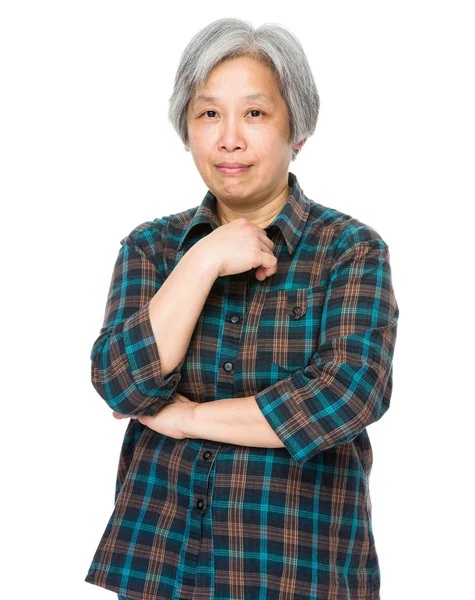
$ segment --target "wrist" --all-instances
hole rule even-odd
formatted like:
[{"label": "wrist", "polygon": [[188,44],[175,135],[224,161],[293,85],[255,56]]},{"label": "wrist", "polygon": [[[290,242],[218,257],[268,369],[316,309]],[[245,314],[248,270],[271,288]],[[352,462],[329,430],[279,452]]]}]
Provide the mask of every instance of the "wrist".
[{"label": "wrist", "polygon": [[196,411],[199,406],[199,403],[190,401],[185,410],[182,416],[182,422],[181,426],[182,432],[185,437],[194,439],[198,438],[197,431],[196,422],[197,424],[196,415]]},{"label": "wrist", "polygon": [[212,255],[204,245],[200,245],[205,239],[205,238],[195,243],[193,247],[189,249],[183,258],[189,257],[189,259],[193,262],[197,269],[200,269],[204,274],[213,278],[213,282],[219,276],[221,265],[219,262],[218,257]]}]

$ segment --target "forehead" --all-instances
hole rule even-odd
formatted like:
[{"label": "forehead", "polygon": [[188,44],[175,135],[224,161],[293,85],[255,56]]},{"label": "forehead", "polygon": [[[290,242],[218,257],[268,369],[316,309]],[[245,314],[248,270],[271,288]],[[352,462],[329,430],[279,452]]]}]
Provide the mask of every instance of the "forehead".
[{"label": "forehead", "polygon": [[253,100],[266,102],[267,104],[278,102],[281,94],[277,80],[273,71],[264,61],[249,57],[239,57],[223,61],[214,66],[208,74],[202,87],[195,86],[192,93],[192,99],[196,103],[224,101],[231,93],[233,100],[238,100],[244,103]]},{"label": "forehead", "polygon": [[[256,92],[240,95],[239,99],[244,101],[253,100],[257,100],[272,101],[272,97],[270,94],[263,92]],[[196,92],[194,95],[194,99],[196,103],[201,102],[219,102],[221,98],[218,96],[213,95],[209,95],[204,92]]]}]

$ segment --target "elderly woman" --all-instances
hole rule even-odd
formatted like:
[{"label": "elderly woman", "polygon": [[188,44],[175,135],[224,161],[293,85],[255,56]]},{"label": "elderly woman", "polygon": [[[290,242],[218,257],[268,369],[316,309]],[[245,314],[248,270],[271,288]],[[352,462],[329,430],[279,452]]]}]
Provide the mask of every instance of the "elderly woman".
[{"label": "elderly woman", "polygon": [[199,206],[141,223],[122,239],[109,290],[103,325],[91,351],[92,384],[118,419],[128,419],[116,476],[115,505],[84,581],[115,591],[120,599],[151,600],[218,600],[289,599],[379,600],[380,572],[372,527],[369,483],[373,454],[366,427],[381,418],[389,408],[392,386],[392,364],[399,313],[392,285],[388,246],[374,229],[355,218],[307,198],[289,166],[314,131],[319,109],[319,96],[301,44],[286,28],[268,23],[256,29],[246,22],[226,17],[210,24],[193,37],[182,55],[170,101],[170,118],[208,189]]}]

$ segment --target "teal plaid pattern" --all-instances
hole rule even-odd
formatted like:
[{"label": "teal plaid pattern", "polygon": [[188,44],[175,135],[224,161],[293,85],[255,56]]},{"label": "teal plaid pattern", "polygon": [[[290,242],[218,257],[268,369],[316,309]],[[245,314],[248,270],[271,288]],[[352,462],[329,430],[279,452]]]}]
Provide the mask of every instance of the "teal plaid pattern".
[{"label": "teal plaid pattern", "polygon": [[278,260],[278,272],[261,282],[255,278],[255,270],[215,279],[194,331],[187,351],[173,371],[164,376],[147,305],[186,252],[217,227],[216,198],[209,189],[199,206],[140,224],[122,239],[109,287],[103,325],[91,351],[91,383],[110,409],[126,415],[151,415],[173,400],[176,390],[194,402],[252,395],[283,446],[278,448],[247,447],[201,439],[176,440],[153,431],[135,419],[128,420],[119,457],[113,509],[84,580],[134,600],[380,600],[380,572],[372,525],[369,481],[373,458],[367,427],[381,418],[389,408],[392,389],[393,361],[399,312],[392,284],[388,246],[376,230],[353,217],[307,198],[293,173],[288,172],[289,196],[279,215],[265,228]]}]

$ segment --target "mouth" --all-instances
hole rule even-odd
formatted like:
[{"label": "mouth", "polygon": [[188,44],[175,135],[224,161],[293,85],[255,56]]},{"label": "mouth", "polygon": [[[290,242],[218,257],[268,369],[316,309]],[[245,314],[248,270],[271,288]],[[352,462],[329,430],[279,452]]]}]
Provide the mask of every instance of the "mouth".
[{"label": "mouth", "polygon": [[236,164],[238,165],[229,166],[225,164],[220,164],[222,165],[216,165],[217,169],[222,173],[224,174],[231,175],[238,174],[246,171],[252,167],[252,165],[242,165]]}]

